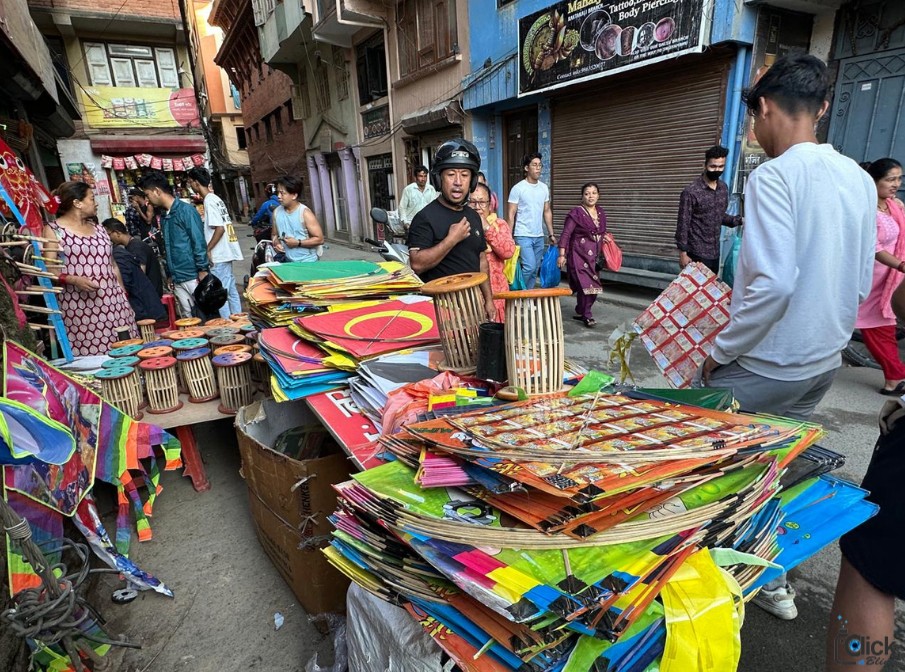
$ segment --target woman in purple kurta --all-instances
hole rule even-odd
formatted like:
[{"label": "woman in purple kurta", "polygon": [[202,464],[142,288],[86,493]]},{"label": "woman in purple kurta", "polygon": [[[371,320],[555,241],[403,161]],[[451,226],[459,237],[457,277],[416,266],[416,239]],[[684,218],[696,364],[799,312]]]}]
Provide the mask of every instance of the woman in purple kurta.
[{"label": "woman in purple kurta", "polygon": [[601,247],[601,242],[607,230],[605,212],[597,203],[599,196],[599,189],[596,183],[587,183],[582,188],[582,205],[574,208],[568,213],[564,221],[564,226],[559,242],[559,268],[566,268],[570,288],[577,294],[576,314],[573,318],[584,322],[586,327],[592,327],[596,324],[591,311],[597,296],[602,290],[596,263]]}]

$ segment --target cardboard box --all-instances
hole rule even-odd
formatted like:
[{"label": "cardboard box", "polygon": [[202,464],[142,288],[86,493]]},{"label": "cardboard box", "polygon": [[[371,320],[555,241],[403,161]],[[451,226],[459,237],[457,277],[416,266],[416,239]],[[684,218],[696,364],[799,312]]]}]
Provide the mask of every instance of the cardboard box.
[{"label": "cardboard box", "polygon": [[336,509],[336,496],[332,484],[348,480],[350,464],[340,448],[321,426],[311,431],[323,431],[323,457],[299,461],[270,449],[277,437],[287,429],[320,424],[303,400],[278,404],[268,399],[241,408],[236,417],[236,428],[242,463],[242,474],[248,486],[250,508],[260,543],[307,612],[311,614],[343,610],[349,581],[331,566],[318,549],[327,544],[332,527],[326,519]]}]

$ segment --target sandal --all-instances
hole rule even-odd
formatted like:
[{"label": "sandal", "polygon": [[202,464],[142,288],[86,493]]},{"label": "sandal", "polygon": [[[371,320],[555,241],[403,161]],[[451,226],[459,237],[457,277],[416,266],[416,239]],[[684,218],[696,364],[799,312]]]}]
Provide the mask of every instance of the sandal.
[{"label": "sandal", "polygon": [[901,381],[903,382],[898,383],[895,388],[891,389],[882,388],[877,391],[881,394],[888,396],[900,396],[905,394],[905,381]]},{"label": "sandal", "polygon": [[575,320],[584,322],[585,320],[585,318],[580,315],[575,315],[571,318]]},{"label": "sandal", "polygon": [[[586,327],[591,328],[592,328],[596,325],[596,321],[593,319],[584,319],[583,321]],[[905,383],[902,384],[905,385]]]}]

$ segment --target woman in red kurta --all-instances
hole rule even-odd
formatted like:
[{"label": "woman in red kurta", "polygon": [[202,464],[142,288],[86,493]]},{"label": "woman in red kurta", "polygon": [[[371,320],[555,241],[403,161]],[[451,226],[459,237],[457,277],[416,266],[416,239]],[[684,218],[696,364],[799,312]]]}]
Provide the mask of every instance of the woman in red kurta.
[{"label": "woman in red kurta", "polygon": [[[515,244],[510,227],[507,222],[497,217],[495,212],[490,211],[491,191],[487,185],[479,183],[471,194],[469,200],[469,205],[481,216],[486,239],[488,244],[487,257],[492,293],[504,292],[509,290],[509,284],[505,277],[504,270],[504,261],[512,257],[515,252]],[[503,300],[494,300],[498,315],[496,321],[503,322],[505,311]]]}]

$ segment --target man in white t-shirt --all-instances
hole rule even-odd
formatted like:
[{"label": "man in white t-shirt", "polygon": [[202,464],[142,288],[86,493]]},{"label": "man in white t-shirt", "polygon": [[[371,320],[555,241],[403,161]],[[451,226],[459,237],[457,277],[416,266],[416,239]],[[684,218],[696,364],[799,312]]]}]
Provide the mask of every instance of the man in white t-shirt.
[{"label": "man in white t-shirt", "polygon": [[232,268],[233,261],[243,261],[243,256],[233,224],[226,205],[211,189],[211,175],[205,168],[196,167],[188,171],[188,182],[191,189],[202,196],[204,200],[204,232],[207,243],[207,252],[211,262],[211,271],[221,282],[228,294],[227,302],[219,309],[221,318],[227,318],[232,314],[242,312],[241,303]]},{"label": "man in white t-shirt", "polygon": [[513,186],[508,197],[507,218],[513,228],[513,236],[516,244],[520,246],[519,263],[527,289],[534,288],[545,249],[545,230],[550,245],[555,245],[556,241],[553,231],[549,187],[539,180],[542,167],[542,156],[539,152],[524,156],[523,161],[524,179]]}]

